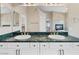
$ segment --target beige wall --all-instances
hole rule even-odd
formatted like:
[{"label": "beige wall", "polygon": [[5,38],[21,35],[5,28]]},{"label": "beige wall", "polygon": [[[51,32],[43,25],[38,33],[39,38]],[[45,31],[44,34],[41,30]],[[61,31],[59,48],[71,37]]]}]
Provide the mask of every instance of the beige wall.
[{"label": "beige wall", "polygon": [[59,19],[64,20],[65,20],[65,14],[63,13],[53,12],[53,16],[52,14],[53,18],[52,16],[53,20]]},{"label": "beige wall", "polygon": [[69,4],[68,6],[68,10],[67,23],[69,35],[74,36],[79,38],[79,4],[75,3],[77,4]]}]

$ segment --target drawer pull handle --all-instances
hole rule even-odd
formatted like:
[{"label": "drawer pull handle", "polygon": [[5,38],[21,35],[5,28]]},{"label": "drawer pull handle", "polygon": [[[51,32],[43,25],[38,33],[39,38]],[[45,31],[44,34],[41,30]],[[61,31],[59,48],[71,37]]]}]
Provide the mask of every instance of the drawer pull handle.
[{"label": "drawer pull handle", "polygon": [[47,45],[42,45],[45,47]]},{"label": "drawer pull handle", "polygon": [[32,45],[35,47],[36,47],[36,45]]},{"label": "drawer pull handle", "polygon": [[3,45],[0,45],[0,47],[3,47]]},{"label": "drawer pull handle", "polygon": [[79,46],[79,45],[75,45],[78,46]]},{"label": "drawer pull handle", "polygon": [[20,55],[20,49],[17,49],[16,51],[16,55]]}]

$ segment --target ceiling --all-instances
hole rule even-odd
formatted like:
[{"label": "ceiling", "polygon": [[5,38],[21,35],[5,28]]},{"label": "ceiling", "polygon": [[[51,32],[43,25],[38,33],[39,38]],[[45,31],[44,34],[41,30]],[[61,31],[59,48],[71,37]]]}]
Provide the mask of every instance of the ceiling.
[{"label": "ceiling", "polygon": [[35,3],[37,4],[29,3],[20,3],[15,5],[22,6],[37,6],[42,10],[48,12],[57,12],[66,13],[67,11],[67,4],[65,3],[46,3],[48,4],[44,3]]},{"label": "ceiling", "polygon": [[[53,4],[55,3],[49,4],[42,3],[36,4],[34,4],[30,3],[32,4],[22,3],[12,3],[13,6],[26,6],[24,7],[31,6],[39,6],[37,7],[43,11],[48,12],[57,12],[66,13],[67,12],[67,8],[66,3],[64,4],[60,3],[62,4],[55,4],[57,3]],[[0,7],[1,14],[2,13],[11,13],[12,11],[6,7]]]},{"label": "ceiling", "polygon": [[66,13],[67,12],[67,8],[62,6],[40,6],[39,8],[44,11],[49,12],[57,12]]}]

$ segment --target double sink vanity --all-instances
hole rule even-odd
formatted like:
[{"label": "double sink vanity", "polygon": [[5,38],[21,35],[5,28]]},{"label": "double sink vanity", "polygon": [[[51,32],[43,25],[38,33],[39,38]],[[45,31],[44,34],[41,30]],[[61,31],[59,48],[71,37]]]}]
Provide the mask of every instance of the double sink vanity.
[{"label": "double sink vanity", "polygon": [[[0,42],[0,54],[3,55],[1,54],[6,55],[79,55],[79,39],[71,36],[67,36],[59,35],[47,34],[49,35],[45,34],[47,35],[43,34],[40,35],[36,34],[37,35],[29,34],[29,33],[25,35],[17,35],[15,36]],[[23,37],[20,36],[25,36],[25,38]]]}]

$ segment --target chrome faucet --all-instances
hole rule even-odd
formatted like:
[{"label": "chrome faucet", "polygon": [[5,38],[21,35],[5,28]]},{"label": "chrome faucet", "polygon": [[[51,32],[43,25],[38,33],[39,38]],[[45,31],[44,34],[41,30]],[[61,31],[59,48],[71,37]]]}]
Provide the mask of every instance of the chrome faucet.
[{"label": "chrome faucet", "polygon": [[54,31],[54,35],[58,35],[58,33],[55,29]]}]

